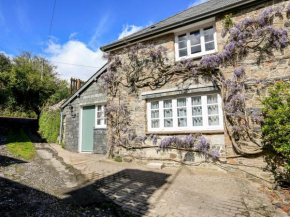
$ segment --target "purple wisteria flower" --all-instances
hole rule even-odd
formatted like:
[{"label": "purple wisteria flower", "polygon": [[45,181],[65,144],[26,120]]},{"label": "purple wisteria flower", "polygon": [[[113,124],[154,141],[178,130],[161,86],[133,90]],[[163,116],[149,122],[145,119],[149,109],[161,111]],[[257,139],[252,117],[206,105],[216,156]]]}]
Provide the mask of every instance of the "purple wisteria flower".
[{"label": "purple wisteria flower", "polygon": [[157,144],[158,136],[153,134],[152,134],[150,135],[149,136],[150,140],[152,141],[155,146]]},{"label": "purple wisteria flower", "polygon": [[147,136],[145,135],[140,137],[139,136],[139,141],[140,141],[144,144],[147,139]]},{"label": "purple wisteria flower", "polygon": [[208,155],[212,157],[213,160],[217,160],[218,158],[219,156],[220,158],[220,154],[219,151],[214,150],[210,150],[208,153]]},{"label": "purple wisteria flower", "polygon": [[201,136],[199,141],[197,145],[195,146],[198,151],[206,155],[207,155],[208,151],[210,147],[210,145],[207,140],[204,136]]}]

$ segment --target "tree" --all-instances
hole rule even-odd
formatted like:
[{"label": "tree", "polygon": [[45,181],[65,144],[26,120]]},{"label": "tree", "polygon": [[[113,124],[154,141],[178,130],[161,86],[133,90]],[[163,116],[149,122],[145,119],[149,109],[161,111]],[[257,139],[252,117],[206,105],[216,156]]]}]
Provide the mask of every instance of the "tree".
[{"label": "tree", "polygon": [[38,116],[42,107],[48,103],[55,103],[59,100],[69,97],[68,83],[65,81],[58,78],[58,75],[55,71],[56,67],[50,64],[49,61],[44,58],[32,54],[28,52],[23,52],[22,54],[13,58],[10,68],[8,63],[4,64],[6,72],[0,74],[0,80],[6,81],[3,87],[6,97],[5,107],[12,112],[18,111],[29,112],[35,112]]}]

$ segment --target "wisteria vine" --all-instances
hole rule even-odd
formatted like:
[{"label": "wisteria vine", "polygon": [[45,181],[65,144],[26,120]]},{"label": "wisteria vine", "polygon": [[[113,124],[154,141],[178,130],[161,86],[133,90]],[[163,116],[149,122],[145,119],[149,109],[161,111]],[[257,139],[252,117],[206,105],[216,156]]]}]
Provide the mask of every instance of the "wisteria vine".
[{"label": "wisteria vine", "polygon": [[[273,24],[275,18],[283,20],[285,15],[290,19],[290,3],[286,6],[272,7],[264,10],[261,14],[254,18],[246,18],[240,22],[234,23],[224,28],[222,32],[222,37],[227,37],[227,43],[221,53],[214,55],[205,56],[198,62],[192,59],[187,59],[174,64],[167,56],[167,49],[162,46],[157,46],[153,44],[145,45],[140,43],[126,48],[118,53],[107,53],[103,56],[108,62],[108,68],[106,73],[101,76],[108,89],[108,95],[111,99],[106,110],[110,127],[110,134],[111,152],[114,146],[121,146],[127,149],[149,148],[157,146],[162,149],[169,148],[192,150],[199,152],[217,159],[219,155],[218,152],[210,150],[210,145],[204,136],[200,135],[190,135],[184,138],[174,137],[169,137],[161,140],[157,135],[144,136],[137,136],[133,129],[130,128],[130,113],[126,105],[121,103],[117,107],[114,102],[119,93],[120,86],[128,88],[131,93],[137,92],[139,88],[148,87],[152,89],[160,88],[173,79],[178,79],[182,84],[194,82],[199,83],[201,78],[210,80],[221,89],[225,127],[235,149],[241,155],[249,155],[258,154],[263,151],[263,144],[261,135],[253,130],[253,126],[262,124],[263,120],[260,114],[253,110],[247,111],[245,101],[245,86],[248,81],[246,75],[244,66],[239,67],[244,59],[251,54],[256,54],[256,58],[257,64],[261,64],[276,51],[283,51],[289,44],[288,33],[287,29],[274,27]],[[232,78],[228,80],[220,68],[230,66],[235,67]],[[266,79],[254,81],[256,85],[262,84],[264,86],[269,85],[273,80]],[[145,140],[151,140],[154,146],[145,146]],[[161,144],[156,145],[159,139]]]}]

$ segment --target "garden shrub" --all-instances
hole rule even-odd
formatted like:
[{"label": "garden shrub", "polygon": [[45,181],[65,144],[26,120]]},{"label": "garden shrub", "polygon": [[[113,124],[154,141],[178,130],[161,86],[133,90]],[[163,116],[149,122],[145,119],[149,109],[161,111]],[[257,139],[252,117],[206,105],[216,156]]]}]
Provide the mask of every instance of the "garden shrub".
[{"label": "garden shrub", "polygon": [[39,124],[39,130],[42,135],[43,138],[50,142],[57,142],[57,139],[59,135],[59,129],[61,117],[60,113],[60,109],[54,110],[49,110],[48,108],[44,108],[46,109],[43,109],[40,115]]},{"label": "garden shrub", "polygon": [[265,98],[262,102],[265,107],[263,109],[263,114],[265,118],[263,128],[262,126],[262,131],[266,145],[270,146],[278,153],[282,155],[285,160],[286,164],[285,166],[288,171],[290,171],[290,82],[277,82],[271,89],[269,97]]}]

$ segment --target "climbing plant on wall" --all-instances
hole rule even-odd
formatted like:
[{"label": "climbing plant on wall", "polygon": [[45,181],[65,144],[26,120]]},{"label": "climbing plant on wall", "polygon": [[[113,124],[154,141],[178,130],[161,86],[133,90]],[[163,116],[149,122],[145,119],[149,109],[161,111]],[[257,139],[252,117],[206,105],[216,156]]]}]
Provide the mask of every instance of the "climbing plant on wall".
[{"label": "climbing plant on wall", "polygon": [[[263,64],[264,60],[278,51],[282,52],[289,43],[287,29],[273,27],[274,19],[283,19],[290,14],[290,4],[286,6],[274,7],[265,10],[255,18],[247,18],[235,24],[231,19],[231,15],[226,17],[222,36],[227,38],[227,42],[220,54],[205,56],[198,63],[192,59],[188,59],[175,63],[167,57],[167,48],[152,44],[138,44],[127,47],[118,53],[107,53],[103,56],[108,60],[108,68],[106,73],[101,76],[107,87],[109,96],[106,112],[108,117],[109,131],[109,138],[112,153],[115,146],[121,146],[127,149],[136,149],[149,148],[144,144],[149,138],[152,142],[152,147],[167,148],[191,151],[197,151],[217,159],[220,153],[210,150],[210,145],[203,135],[197,134],[182,138],[175,137],[165,138],[158,144],[158,136],[154,135],[147,136],[137,135],[130,125],[130,110],[127,105],[119,100],[120,88],[125,88],[132,93],[137,92],[141,88],[148,87],[153,90],[161,87],[173,80],[178,80],[178,86],[184,88],[193,83],[198,83],[204,80],[209,80],[215,85],[219,87],[221,91],[225,128],[237,153],[242,156],[260,154],[264,148],[261,134],[252,129],[254,125],[261,125],[264,121],[261,115],[254,111],[246,110],[245,99],[245,84],[250,81],[246,78],[245,68],[241,65],[247,56],[255,54],[257,64]],[[290,79],[286,77],[281,77],[274,80],[266,79],[252,81],[257,88],[263,88],[280,80]],[[227,79],[220,67],[231,67],[235,68],[231,79]]]}]

